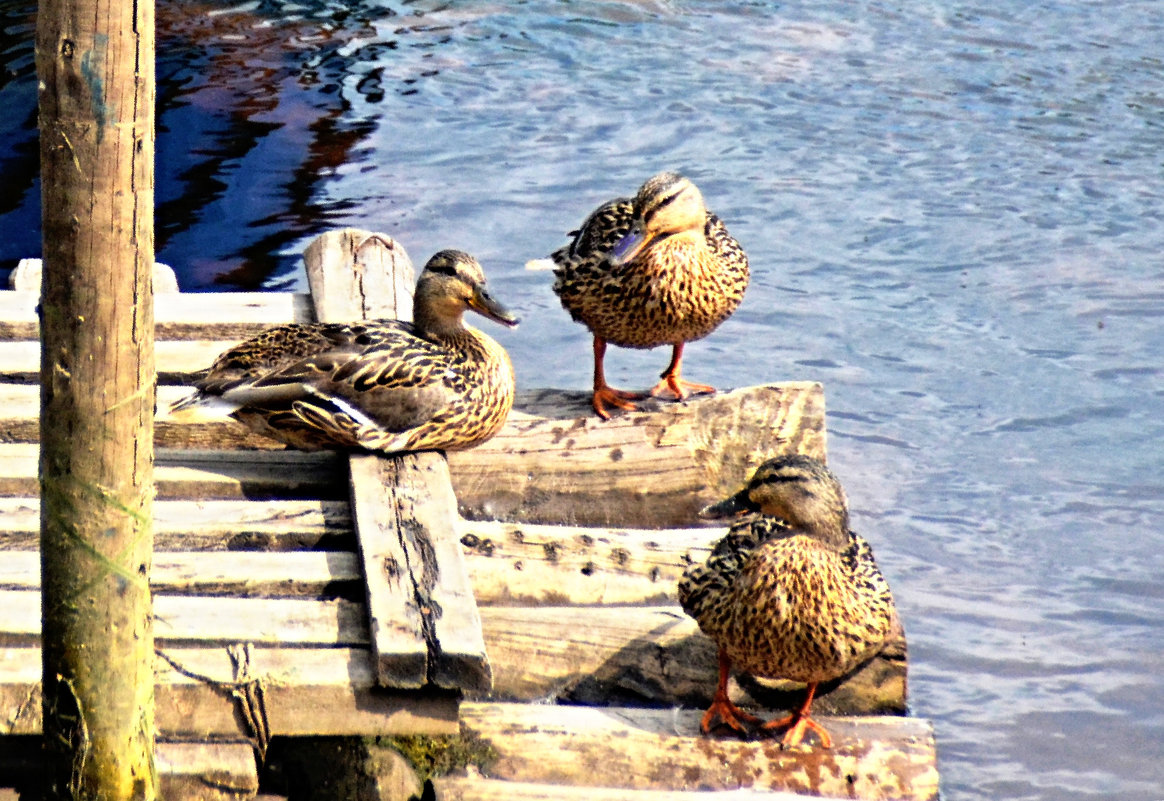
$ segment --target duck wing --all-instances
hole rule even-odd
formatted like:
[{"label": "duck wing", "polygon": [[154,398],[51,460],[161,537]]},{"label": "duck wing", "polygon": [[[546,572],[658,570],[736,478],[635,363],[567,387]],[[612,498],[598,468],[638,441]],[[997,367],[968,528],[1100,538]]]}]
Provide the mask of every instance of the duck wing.
[{"label": "duck wing", "polygon": [[557,266],[556,273],[580,267],[596,267],[603,263],[614,247],[631,229],[633,221],[633,209],[632,200],[628,198],[617,198],[601,205],[587,218],[579,229],[569,232],[572,239],[570,243],[551,254],[551,258]]},{"label": "duck wing", "polygon": [[[433,419],[455,399],[455,378],[447,351],[416,334],[408,323],[370,328],[361,326],[317,327],[285,337],[279,353],[242,347],[223,355],[199,384],[202,393],[214,395],[241,419],[262,419],[264,428],[301,434],[318,446],[389,448],[399,436]],[[310,345],[327,349],[312,352]]]}]

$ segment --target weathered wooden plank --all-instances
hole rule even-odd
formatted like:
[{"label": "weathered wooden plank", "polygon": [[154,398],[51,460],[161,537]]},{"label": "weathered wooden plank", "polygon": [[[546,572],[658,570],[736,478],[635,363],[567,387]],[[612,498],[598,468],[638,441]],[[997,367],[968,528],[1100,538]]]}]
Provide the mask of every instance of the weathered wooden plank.
[{"label": "weathered wooden plank", "polygon": [[461,514],[469,518],[607,526],[673,527],[695,524],[698,509],[739,489],[760,461],[780,453],[797,452],[825,458],[824,395],[819,383],[792,382],[740,389],[678,403],[658,401],[645,404],[642,411],[620,414],[607,422],[594,416],[587,393],[540,390],[519,396],[506,426],[492,439],[473,449],[447,454]]},{"label": "weathered wooden plank", "polygon": [[[353,511],[368,581],[373,633],[399,625],[402,619],[409,621],[410,632],[421,635],[414,648],[424,647],[424,666],[422,675],[400,676],[393,650],[381,651],[382,674],[388,686],[399,686],[393,682],[423,678],[442,687],[458,687],[473,691],[487,691],[492,682],[481,631],[481,623],[456,534],[454,503],[444,457],[437,453],[421,453],[387,459],[375,456],[352,457]],[[395,642],[385,641],[385,647],[397,646]],[[400,598],[399,589],[404,588],[406,597]]]},{"label": "weathered wooden plank", "polygon": [[[345,600],[238,598],[158,595],[154,600],[154,635],[159,643],[185,643],[247,642],[262,645],[286,645],[332,647],[368,646],[369,638],[363,605]],[[39,641],[41,630],[40,591],[0,590],[0,637],[8,638],[11,644],[32,645]]]},{"label": "weathered wooden plank", "polygon": [[[155,343],[155,358],[159,382],[180,383],[188,382],[194,374],[208,367],[219,354],[236,344],[238,340],[160,340]],[[10,340],[0,342],[0,380],[27,383],[39,383],[40,357],[40,344],[38,340]]]},{"label": "weathered wooden plank", "polygon": [[[350,508],[347,501],[308,499],[267,501],[255,500],[162,500],[154,502],[155,551],[219,551],[355,550]],[[0,550],[34,550],[39,547],[40,515],[39,499],[34,497],[0,497]]]},{"label": "weathered wooden plank", "polygon": [[[159,742],[155,746],[155,765],[160,779],[160,796],[168,801],[239,801],[253,797],[258,790],[259,776],[253,748],[250,744],[237,742],[225,743]],[[4,784],[27,788],[27,797],[39,797],[43,773],[42,746],[39,737],[6,737],[0,752],[0,799],[4,799]]]},{"label": "weathered wooden plank", "polygon": [[575,786],[491,779],[476,775],[434,777],[432,781],[436,797],[442,801],[805,801],[806,796],[796,793],[751,789],[717,790],[632,790],[620,787]]},{"label": "weathered wooden plank", "polygon": [[[161,737],[196,740],[247,737],[251,736],[232,690],[241,688],[237,682],[254,680],[251,690],[261,690],[261,708],[271,736],[410,734],[455,734],[457,730],[458,694],[435,690],[400,692],[378,688],[370,653],[366,648],[298,648],[256,647],[232,653],[225,647],[173,647],[161,644],[156,676],[156,723]],[[41,733],[41,659],[39,647],[0,647],[0,735]],[[245,664],[245,673],[240,672],[239,662]],[[241,652],[250,658],[238,660]]]},{"label": "weathered wooden plank", "polygon": [[676,603],[676,585],[688,565],[706,560],[714,543],[724,534],[724,528],[648,529],[583,527],[468,520],[460,519],[457,526],[477,600],[480,604],[565,605]]},{"label": "weathered wooden plank", "polygon": [[[375,455],[361,454],[348,456],[353,523],[365,576],[370,636],[378,680],[386,687],[417,688],[428,682],[429,643],[425,630],[425,616],[415,590],[417,579],[411,575],[409,559],[393,496],[394,466]],[[341,322],[379,316],[407,318],[411,311],[410,295],[397,291],[397,283],[411,283],[415,274],[407,254],[392,241],[369,232],[350,230],[327,232],[311,242],[305,252],[305,263],[317,318],[325,322]]]},{"label": "weathered wooden plank", "polygon": [[246,743],[174,743],[160,742],[155,747],[155,766],[160,778],[161,797],[171,801],[241,801],[253,797],[259,790],[259,776],[253,747]]},{"label": "weathered wooden plank", "polygon": [[[461,513],[469,518],[496,518],[530,522],[667,527],[697,524],[696,510],[736,490],[764,457],[795,450],[822,457],[824,452],[823,395],[818,384],[795,383],[747,388],[680,404],[657,402],[648,409],[603,422],[592,414],[586,394],[542,390],[520,393],[514,413],[499,435],[471,450],[447,454]],[[172,419],[168,406],[189,391],[183,387],[161,386],[154,441],[158,448],[271,449],[283,447],[273,440],[257,435],[232,419]],[[0,385],[0,441],[35,442],[39,435],[39,391],[35,385]]]},{"label": "weathered wooden plank", "polygon": [[492,777],[515,781],[581,786],[619,787],[634,790],[724,790],[747,788],[862,799],[936,799],[939,793],[935,746],[931,724],[915,718],[820,718],[834,738],[833,748],[826,750],[806,745],[784,751],[772,738],[746,742],[733,737],[702,737],[698,731],[699,712],[634,708],[465,703],[461,710],[464,727],[489,741],[500,757],[490,768]]},{"label": "weathered wooden plank", "polygon": [[422,613],[403,538],[408,536],[398,515],[393,491],[395,464],[370,454],[350,457],[353,523],[365,576],[371,645],[379,681],[386,687],[421,687],[427,682],[429,646],[425,632],[425,618]]},{"label": "weathered wooden plank", "polygon": [[[155,445],[160,448],[175,447],[186,449],[245,449],[268,450],[284,449],[283,445],[271,439],[251,432],[240,423],[224,415],[220,418],[174,419],[170,414],[170,405],[193,391],[187,386],[160,385],[158,389],[158,402],[155,426]],[[39,385],[34,383],[2,383],[0,387],[0,441],[11,443],[33,443],[39,441]],[[208,361],[200,367],[209,366]]]},{"label": "weathered wooden plank", "polygon": [[[316,498],[335,499],[346,496],[342,460],[337,454],[324,452],[310,453],[290,450],[276,451],[195,451],[158,449],[154,481],[160,499],[182,498],[227,499]],[[28,496],[39,492],[37,473],[39,452],[36,444],[26,443],[0,443],[0,496]]]},{"label": "weathered wooden plank", "polygon": [[[203,596],[244,596],[250,598],[297,597],[328,597],[342,593],[350,599],[356,589],[363,595],[361,567],[353,552],[299,551],[277,553],[255,552],[188,552],[159,551],[154,554],[150,575],[151,587],[155,594],[195,594]],[[0,561],[0,590],[40,590],[40,553],[34,550],[8,551]]]},{"label": "weathered wooden plank", "polygon": [[[659,707],[685,705],[706,708],[715,690],[718,664],[716,646],[678,606],[628,607],[484,607],[480,609],[494,677],[492,700],[531,701],[550,698],[569,703],[602,704],[626,702]],[[843,679],[821,685],[813,708],[823,714],[905,714],[907,698],[907,662],[904,636],[899,636],[885,651]],[[777,716],[775,710],[790,710],[803,701],[803,683],[763,680],[738,673],[728,687],[736,704],[757,709],[760,715]]]},{"label": "weathered wooden plank", "polygon": [[[442,687],[486,690],[491,682],[480,623],[454,527],[455,504],[443,455],[427,453],[400,456],[354,455],[350,457],[353,516],[367,579],[373,648],[377,654],[381,680],[387,686],[412,687],[428,682]],[[323,234],[311,243],[304,257],[318,320],[339,321],[383,317],[411,320],[411,294],[415,279],[413,267],[404,249],[387,236],[350,229]]]},{"label": "weathered wooden plank", "polygon": [[415,269],[404,247],[387,235],[351,228],[324,233],[309,243],[303,255],[317,319],[328,322],[344,322],[363,319],[391,318],[410,320],[415,279]]},{"label": "weathered wooden plank", "polygon": [[492,682],[475,600],[469,586],[454,524],[454,505],[443,456],[434,452],[387,458],[372,455],[351,457],[353,517],[366,575],[374,650],[379,656],[381,679],[386,686],[419,686],[427,681],[443,687],[458,687],[474,691],[487,691]]},{"label": "weathered wooden plank", "polygon": [[[425,504],[412,506],[413,518],[419,525],[409,531],[416,548],[411,558],[422,557],[426,588],[417,596],[432,610],[435,648],[430,654],[429,676],[432,682],[440,687],[461,689],[466,692],[488,692],[492,686],[492,675],[483,634],[482,623],[456,529],[456,501],[450,479],[448,465],[442,453],[419,453],[398,463],[397,473],[400,486],[415,499],[418,491],[428,492]],[[405,518],[405,507],[401,504],[401,517]]]},{"label": "weathered wooden plank", "polygon": [[[233,292],[229,293],[178,293],[158,295],[155,300],[156,339],[204,339],[237,340],[254,334],[271,325],[289,322],[309,322],[315,320],[310,297],[304,293],[260,292]],[[39,339],[39,322],[35,311],[40,299],[37,291],[0,291],[0,339]]]}]

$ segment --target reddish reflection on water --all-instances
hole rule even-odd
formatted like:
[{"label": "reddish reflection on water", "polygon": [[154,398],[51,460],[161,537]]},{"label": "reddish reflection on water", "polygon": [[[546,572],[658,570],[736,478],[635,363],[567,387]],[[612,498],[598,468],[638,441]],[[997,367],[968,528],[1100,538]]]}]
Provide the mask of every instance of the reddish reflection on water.
[{"label": "reddish reflection on water", "polygon": [[[353,162],[353,151],[373,123],[352,116],[339,88],[347,73],[342,49],[366,31],[341,8],[299,6],[292,16],[269,4],[226,9],[220,3],[162,3],[157,7],[157,88],[156,249],[158,259],[174,265],[184,290],[280,288],[291,281],[299,259],[287,246],[328,227],[345,205],[318,203],[318,187],[337,167]],[[40,255],[34,47],[35,3],[0,3],[0,99],[7,111],[0,120],[0,168],[4,190],[0,196],[0,269],[10,270],[21,257]]]}]

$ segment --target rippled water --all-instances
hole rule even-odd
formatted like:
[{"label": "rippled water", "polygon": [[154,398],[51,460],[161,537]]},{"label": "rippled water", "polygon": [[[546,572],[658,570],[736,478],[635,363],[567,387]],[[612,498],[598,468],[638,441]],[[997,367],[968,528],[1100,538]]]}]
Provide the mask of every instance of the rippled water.
[{"label": "rippled water", "polygon": [[[750,253],[755,279],[741,310],[712,337],[689,348],[687,373],[725,387],[787,378],[820,380],[828,397],[831,462],[848,488],[858,529],[873,541],[902,609],[911,644],[912,710],[935,722],[946,799],[1164,798],[1164,457],[1164,224],[1164,6],[1153,2],[679,2],[533,2],[521,3],[164,3],[159,7],[158,250],[189,289],[302,287],[298,253],[323,228],[351,224],[392,233],[420,263],[437,248],[459,246],[481,257],[497,294],[525,317],[517,332],[490,330],[510,348],[522,385],[585,387],[589,380],[589,338],[557,305],[547,274],[524,271],[525,260],[550,252],[593,205],[667,166],[686,170]],[[0,269],[39,251],[30,3],[3,2],[0,103],[14,111],[0,121]],[[609,357],[612,384],[646,386],[665,364],[666,353],[615,352]]]}]

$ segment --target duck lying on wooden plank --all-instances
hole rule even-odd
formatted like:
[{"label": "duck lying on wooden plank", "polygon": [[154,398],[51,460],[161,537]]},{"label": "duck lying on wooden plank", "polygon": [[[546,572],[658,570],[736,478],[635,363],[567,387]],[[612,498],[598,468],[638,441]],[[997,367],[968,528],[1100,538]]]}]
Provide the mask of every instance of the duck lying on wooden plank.
[{"label": "duck lying on wooden plank", "polygon": [[486,291],[483,271],[472,255],[447,249],[432,256],[419,277],[414,298],[414,322],[379,320],[355,323],[288,324],[275,327],[224,352],[196,382],[197,392],[175,404],[171,411],[179,416],[205,406],[229,414],[256,431],[303,450],[350,449],[391,452],[464,449],[478,444],[495,434],[505,422],[513,403],[515,380],[509,356],[496,341],[464,323],[463,314],[468,309],[512,328],[519,321]]},{"label": "duck lying on wooden plank", "polygon": [[816,731],[824,748],[831,747],[831,737],[809,714],[817,684],[845,675],[883,649],[893,634],[896,614],[891,592],[873,557],[869,544],[850,529],[845,493],[834,475],[819,461],[799,454],[772,459],[759,467],[746,487],[735,495],[704,510],[708,517],[729,517],[751,512],[757,514],[733,526],[704,563],[687,569],[679,584],[680,605],[719,646],[719,682],[714,700],[701,721],[701,729],[707,734],[716,718],[739,732],[761,720],[737,708],[727,697],[728,673],[733,664],[759,677],[791,679],[808,683],[804,705],[787,717],[764,724],[765,729],[787,728],[781,743],[788,748],[801,742],[807,728]]}]

